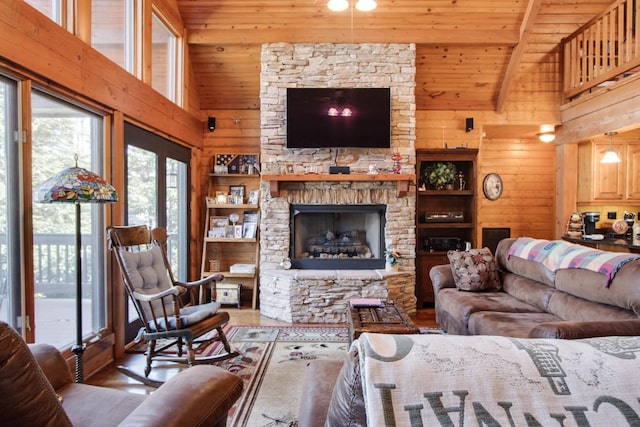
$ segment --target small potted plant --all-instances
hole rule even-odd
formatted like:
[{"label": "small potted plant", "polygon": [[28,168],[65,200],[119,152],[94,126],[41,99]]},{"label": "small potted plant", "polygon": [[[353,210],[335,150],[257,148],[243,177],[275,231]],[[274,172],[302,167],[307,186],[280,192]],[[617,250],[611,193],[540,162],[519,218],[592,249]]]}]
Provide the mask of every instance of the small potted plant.
[{"label": "small potted plant", "polygon": [[453,163],[449,162],[435,162],[428,165],[422,170],[422,179],[429,187],[437,189],[445,189],[448,185],[452,187],[456,179],[457,169]]},{"label": "small potted plant", "polygon": [[395,249],[387,249],[384,254],[385,258],[385,269],[388,271],[395,271],[399,269],[399,262],[400,256],[399,252]]}]

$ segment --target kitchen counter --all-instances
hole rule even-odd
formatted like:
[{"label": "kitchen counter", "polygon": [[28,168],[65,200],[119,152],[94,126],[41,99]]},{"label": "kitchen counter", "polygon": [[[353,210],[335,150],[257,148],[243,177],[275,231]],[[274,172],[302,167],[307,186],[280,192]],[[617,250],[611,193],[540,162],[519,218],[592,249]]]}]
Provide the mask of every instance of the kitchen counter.
[{"label": "kitchen counter", "polygon": [[602,240],[596,240],[580,238],[574,238],[563,235],[562,239],[571,243],[575,243],[594,248],[614,252],[625,252],[640,253],[640,242],[636,239],[634,243],[630,240],[619,238],[606,237]]}]

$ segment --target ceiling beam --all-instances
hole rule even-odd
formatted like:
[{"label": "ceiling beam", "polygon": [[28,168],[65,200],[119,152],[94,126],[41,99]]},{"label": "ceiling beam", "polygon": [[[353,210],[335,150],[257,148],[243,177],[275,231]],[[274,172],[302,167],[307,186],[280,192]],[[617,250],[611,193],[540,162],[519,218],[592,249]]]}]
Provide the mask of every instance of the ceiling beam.
[{"label": "ceiling beam", "polygon": [[498,95],[496,105],[496,113],[503,113],[506,106],[506,101],[515,83],[520,62],[528,44],[528,40],[534,26],[540,7],[542,0],[529,0],[522,23],[520,31],[520,38],[519,42],[512,51],[509,62],[506,69]]},{"label": "ceiling beam", "polygon": [[187,42],[192,45],[249,44],[275,43],[285,41],[289,43],[395,43],[440,44],[449,46],[462,45],[495,46],[515,46],[521,38],[516,30],[500,30],[496,31],[476,30],[445,31],[433,29],[418,29],[411,31],[388,29],[383,30],[375,29],[358,29],[341,28],[309,31],[308,29],[244,29],[240,30],[218,29],[192,29],[187,31]]}]

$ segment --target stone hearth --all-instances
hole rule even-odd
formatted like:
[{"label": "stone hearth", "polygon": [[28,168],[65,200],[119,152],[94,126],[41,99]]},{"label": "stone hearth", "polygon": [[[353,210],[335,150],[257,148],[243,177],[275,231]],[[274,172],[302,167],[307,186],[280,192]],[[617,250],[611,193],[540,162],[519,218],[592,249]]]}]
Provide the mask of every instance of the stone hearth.
[{"label": "stone hearth", "polygon": [[[396,183],[380,181],[331,181],[283,182],[276,198],[269,193],[268,182],[262,182],[260,232],[260,310],[264,316],[294,322],[344,322],[348,299],[358,297],[376,297],[392,299],[410,313],[415,313],[415,251],[416,245],[415,222],[415,183],[411,183],[406,197],[397,197]],[[286,149],[286,87],[389,87],[391,92],[391,149],[355,149],[341,148],[337,154],[337,164],[350,166],[352,173],[366,173],[371,163],[382,169],[390,170],[393,163],[390,156],[395,152],[402,154],[401,173],[415,174],[415,46],[411,44],[263,44],[261,82],[261,159],[263,174],[268,174],[285,164],[294,164],[299,171],[310,170],[326,173],[336,157],[335,149]],[[303,204],[386,205],[384,237],[385,247],[398,249],[402,257],[400,272],[388,274],[383,270],[283,270],[280,263],[289,256],[290,240],[290,204]]]}]

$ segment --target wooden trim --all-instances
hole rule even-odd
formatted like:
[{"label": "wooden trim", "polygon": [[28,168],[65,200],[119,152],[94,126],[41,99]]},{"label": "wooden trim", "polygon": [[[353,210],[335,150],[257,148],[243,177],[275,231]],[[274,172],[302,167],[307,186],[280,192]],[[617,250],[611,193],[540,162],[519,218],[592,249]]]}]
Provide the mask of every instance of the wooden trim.
[{"label": "wooden trim", "polygon": [[529,0],[525,16],[521,28],[521,35],[520,42],[515,47],[511,55],[505,74],[502,79],[502,83],[497,97],[496,110],[497,113],[503,113],[506,106],[506,101],[510,93],[515,84],[519,66],[526,50],[528,46],[528,42],[540,9],[541,0]]},{"label": "wooden trim", "polygon": [[517,30],[488,31],[482,30],[448,31],[429,29],[408,32],[400,30],[356,29],[351,32],[349,28],[329,29],[316,29],[310,33],[305,27],[282,29],[241,29],[237,30],[221,29],[190,29],[187,41],[191,44],[207,44],[248,43],[254,44],[275,43],[285,40],[289,43],[413,43],[417,44],[424,43],[430,44],[463,45],[467,46],[474,43],[480,46],[515,46],[519,41],[519,35]]},{"label": "wooden trim", "polygon": [[416,178],[415,174],[289,174],[287,175],[262,175],[262,180],[269,182],[270,193],[272,197],[279,197],[280,187],[280,183],[285,182],[363,182],[367,181],[374,182],[396,182],[397,186],[397,197],[405,197],[408,192],[409,186],[409,182],[415,182]]}]

